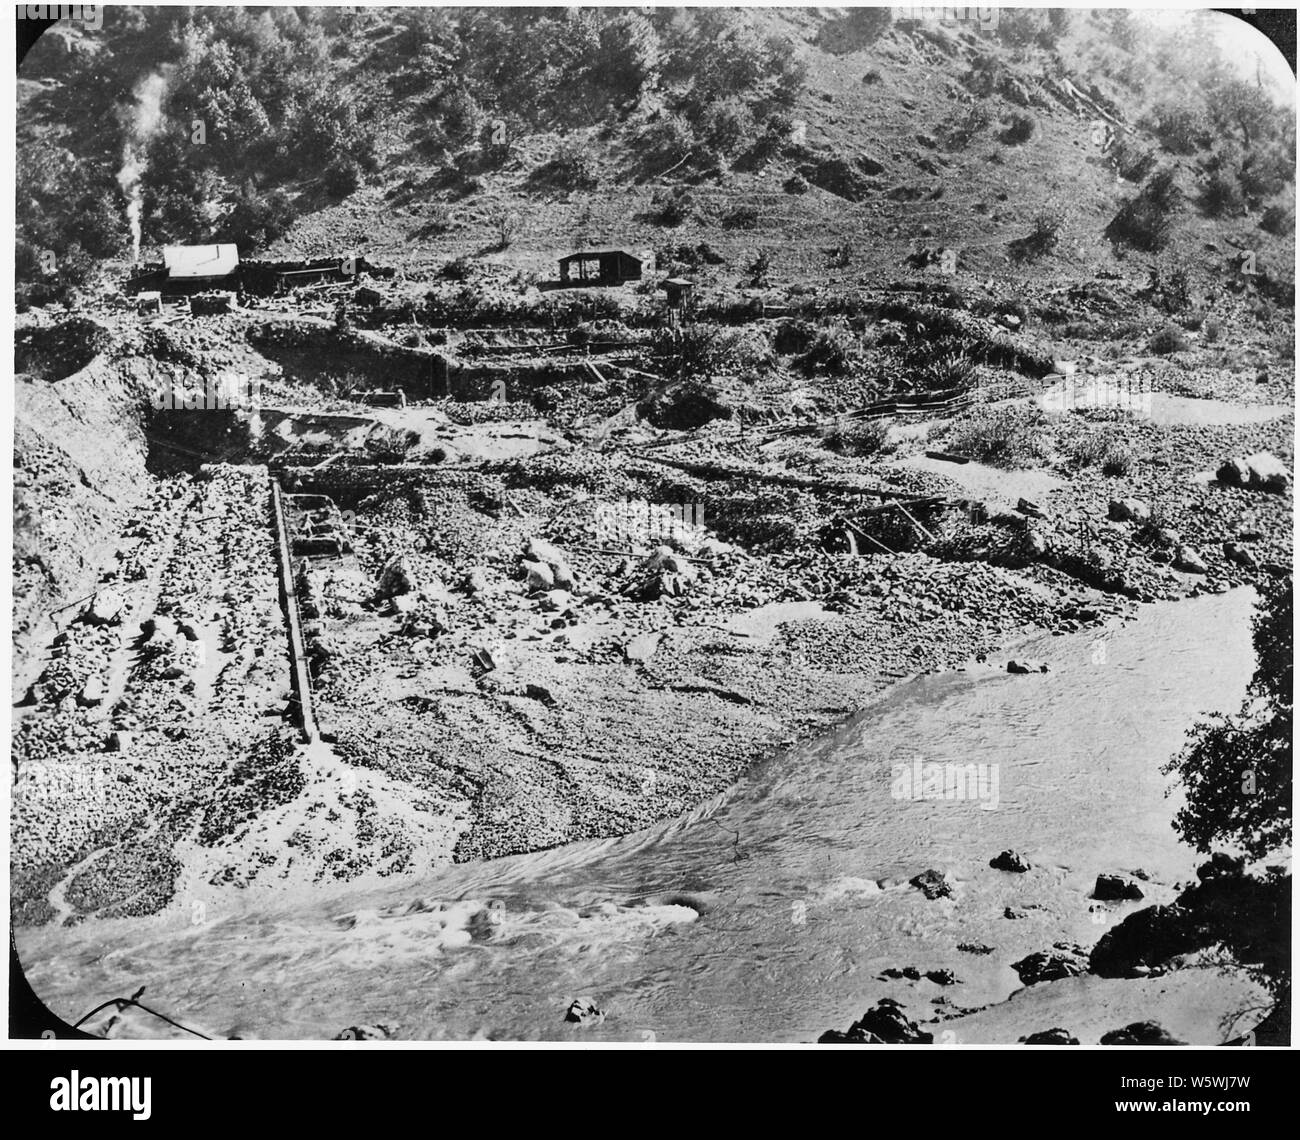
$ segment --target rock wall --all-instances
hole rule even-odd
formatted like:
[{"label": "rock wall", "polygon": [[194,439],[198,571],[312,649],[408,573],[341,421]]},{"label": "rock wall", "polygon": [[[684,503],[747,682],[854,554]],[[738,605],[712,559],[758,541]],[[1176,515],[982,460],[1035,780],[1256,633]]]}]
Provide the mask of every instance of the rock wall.
[{"label": "rock wall", "polygon": [[50,381],[23,374],[15,379],[14,510],[13,580],[14,584],[14,693],[21,694],[32,679],[38,653],[55,629],[48,610],[89,593],[114,551],[116,539],[134,509],[142,503],[153,482],[146,468],[149,446],[142,424],[142,412],[156,379],[154,362],[136,357],[115,360],[101,353],[83,368],[62,379]]}]

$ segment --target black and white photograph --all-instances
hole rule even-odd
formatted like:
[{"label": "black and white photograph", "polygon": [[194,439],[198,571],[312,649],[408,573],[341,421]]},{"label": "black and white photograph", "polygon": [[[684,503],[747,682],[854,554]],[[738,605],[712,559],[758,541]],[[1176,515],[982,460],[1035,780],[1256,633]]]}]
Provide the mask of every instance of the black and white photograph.
[{"label": "black and white photograph", "polygon": [[[716,6],[273,6],[17,5],[11,406],[10,1037],[201,1047],[256,1043],[519,1045],[565,1050],[850,1046],[1042,1051],[1056,1068],[1106,1047],[1291,1045],[1296,112],[1294,9]],[[65,1065],[49,1108],[151,1110]],[[1154,1089],[1136,1067],[1127,1097],[1242,1112],[1231,1083]]]}]

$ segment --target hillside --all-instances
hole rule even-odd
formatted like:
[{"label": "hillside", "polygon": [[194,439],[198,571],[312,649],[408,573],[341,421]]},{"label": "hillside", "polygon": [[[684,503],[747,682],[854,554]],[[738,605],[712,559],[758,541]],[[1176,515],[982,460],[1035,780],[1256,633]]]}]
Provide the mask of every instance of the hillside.
[{"label": "hillside", "polygon": [[[748,284],[760,250],[773,283],[848,288],[901,274],[941,250],[954,250],[956,280],[1089,278],[1102,269],[1139,277],[1157,257],[1193,272],[1196,294],[1211,297],[1238,284],[1241,250],[1252,253],[1258,288],[1290,307],[1294,141],[1290,118],[1225,66],[1210,17],[1173,32],[1145,27],[1127,13],[1003,12],[997,25],[892,21],[887,10],[739,10],[609,12],[364,10],[341,13],[220,11],[191,24],[160,9],[125,27],[110,18],[103,36],[46,37],[23,65],[20,148],[35,209],[19,208],[20,230],[30,245],[78,261],[69,239],[97,258],[130,250],[121,155],[140,157],[144,246],[216,237],[287,256],[362,250],[417,277],[466,254],[547,278],[559,253],[597,244],[658,251],[709,244],[723,261],[689,268],[727,287]],[[1103,238],[1115,215],[1163,170],[1181,198],[1170,229],[1144,248]],[[53,147],[66,147],[90,218],[60,226],[69,195],[55,195]],[[514,232],[501,250],[501,220]],[[601,86],[616,67],[619,87]]]}]

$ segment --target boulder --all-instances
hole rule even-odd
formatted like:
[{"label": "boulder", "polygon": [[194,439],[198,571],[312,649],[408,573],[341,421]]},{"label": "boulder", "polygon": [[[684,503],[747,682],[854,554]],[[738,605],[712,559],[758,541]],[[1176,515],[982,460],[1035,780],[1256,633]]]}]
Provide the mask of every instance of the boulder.
[{"label": "boulder", "polygon": [[1126,876],[1107,874],[1098,874],[1091,898],[1100,901],[1122,901],[1143,899],[1144,895],[1139,885],[1132,879]]},{"label": "boulder", "polygon": [[1250,479],[1250,469],[1244,458],[1229,458],[1222,463],[1216,472],[1217,479],[1222,483],[1234,486],[1248,486]]},{"label": "boulder", "polygon": [[1257,558],[1251,551],[1238,543],[1229,541],[1223,544],[1223,554],[1227,560],[1248,570],[1257,570],[1259,565]]},{"label": "boulder", "polygon": [[1038,505],[1022,497],[1018,499],[1016,510],[1026,516],[1040,519],[1045,517],[1044,513]]},{"label": "boulder", "polygon": [[907,1018],[898,1002],[888,998],[882,998],[845,1032],[832,1030],[824,1034],[818,1039],[819,1043],[870,1044],[932,1044],[933,1034],[922,1031],[916,1023]]},{"label": "boulder", "polygon": [[951,896],[952,888],[943,873],[933,869],[930,869],[910,879],[908,883],[921,891],[929,901],[942,897]]},{"label": "boulder", "polygon": [[662,639],[662,634],[658,632],[639,634],[624,645],[624,656],[627,661],[641,663],[649,660],[655,653]]},{"label": "boulder", "polygon": [[106,743],[107,751],[122,753],[126,753],[130,751],[132,735],[128,730],[116,730],[108,734]]},{"label": "boulder", "polygon": [[1104,977],[1129,977],[1162,965],[1175,957],[1195,951],[1214,942],[1214,937],[1206,932],[1186,907],[1175,904],[1143,908],[1127,916],[1120,922],[1108,928],[1092,949],[1089,962],[1089,972]]},{"label": "boulder", "polygon": [[1193,546],[1182,544],[1176,548],[1173,563],[1174,568],[1187,573],[1202,574],[1208,573],[1208,568],[1201,555]]},{"label": "boulder", "polygon": [[951,969],[934,969],[926,972],[925,977],[932,982],[941,986],[947,986],[957,984],[960,980]]},{"label": "boulder", "polygon": [[525,559],[523,563],[523,567],[527,575],[527,588],[529,592],[540,591],[549,591],[555,588],[555,582],[553,573],[549,565],[541,561]]},{"label": "boulder", "polygon": [[122,595],[115,590],[105,589],[97,592],[91,599],[89,604],[83,612],[82,617],[87,623],[97,625],[120,624],[126,603]]},{"label": "boulder", "polygon": [[1019,1043],[1027,1045],[1073,1046],[1079,1045],[1080,1041],[1063,1028],[1055,1027],[1048,1030],[1036,1032],[1019,1039]]},{"label": "boulder", "polygon": [[418,590],[409,561],[405,555],[398,555],[389,560],[381,570],[375,596],[381,600],[395,597],[400,595],[417,593]]},{"label": "boulder", "polygon": [[1157,1022],[1145,1021],[1132,1023],[1120,1029],[1108,1032],[1099,1039],[1101,1045],[1152,1046],[1169,1046],[1187,1044],[1174,1038]]},{"label": "boulder", "polygon": [[604,1020],[606,1015],[590,997],[579,997],[572,1002],[566,1012],[564,1021],[581,1025],[586,1025],[598,1023]]},{"label": "boulder", "polygon": [[1290,471],[1284,462],[1270,452],[1259,452],[1246,457],[1245,462],[1249,472],[1249,486],[1254,489],[1278,493],[1286,490],[1290,480]]},{"label": "boulder", "polygon": [[1017,852],[1009,849],[1001,852],[990,861],[990,867],[996,869],[1014,873],[1025,873],[1031,869],[1031,865]]},{"label": "boulder", "polygon": [[101,678],[97,675],[91,675],[86,681],[76,698],[76,703],[84,707],[95,707],[103,703],[105,692],[105,687]]},{"label": "boulder", "polygon": [[470,569],[466,574],[464,586],[467,592],[474,593],[481,593],[487,591],[490,587],[490,576],[486,568],[479,566]]},{"label": "boulder", "polygon": [[1036,952],[1011,965],[1025,985],[1032,985],[1047,981],[1053,981],[1085,974],[1088,969],[1086,956],[1076,947],[1070,947],[1065,944],[1057,944],[1052,951]]},{"label": "boulder", "polygon": [[1113,521],[1146,521],[1151,517],[1150,506],[1142,500],[1131,498],[1125,499],[1111,500],[1109,504],[1108,517]]}]

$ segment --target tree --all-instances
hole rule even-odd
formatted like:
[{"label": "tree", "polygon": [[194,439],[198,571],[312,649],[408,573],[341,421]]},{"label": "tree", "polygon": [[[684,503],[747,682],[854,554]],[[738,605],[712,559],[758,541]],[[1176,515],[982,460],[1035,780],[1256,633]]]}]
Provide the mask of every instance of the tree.
[{"label": "tree", "polygon": [[1177,775],[1186,789],[1186,803],[1177,814],[1174,825],[1180,836],[1199,851],[1209,852],[1216,843],[1236,846],[1252,860],[1260,860],[1289,846],[1291,838],[1293,665],[1292,655],[1292,584],[1291,579],[1266,591],[1253,625],[1257,667],[1239,715],[1216,714],[1191,730],[1189,744],[1164,770]]}]

